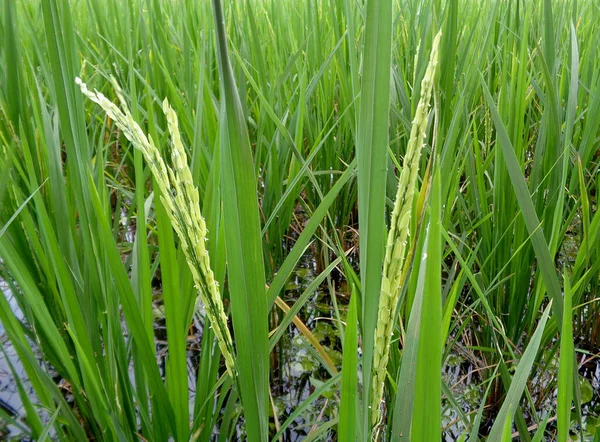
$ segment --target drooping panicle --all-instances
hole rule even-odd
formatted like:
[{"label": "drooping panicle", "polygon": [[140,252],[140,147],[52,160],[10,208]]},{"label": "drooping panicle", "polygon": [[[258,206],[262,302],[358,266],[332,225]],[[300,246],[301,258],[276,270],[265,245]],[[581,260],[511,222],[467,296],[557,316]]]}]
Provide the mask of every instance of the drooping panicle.
[{"label": "drooping panicle", "polygon": [[233,345],[218,285],[214,277],[206,247],[207,230],[205,221],[201,214],[198,190],[194,186],[184,147],[180,135],[177,116],[165,98],[163,108],[167,121],[172,143],[171,158],[171,167],[167,166],[151,137],[147,137],[130,113],[118,85],[113,78],[112,82],[122,107],[117,106],[98,91],[93,92],[77,77],[76,82],[87,97],[100,106],[115,123],[134,147],[142,153],[151,170],[161,195],[161,199],[175,231],[180,240],[182,249],[193,277],[194,283],[216,336],[219,347],[224,357],[227,370],[232,377],[235,373],[235,367]]}]

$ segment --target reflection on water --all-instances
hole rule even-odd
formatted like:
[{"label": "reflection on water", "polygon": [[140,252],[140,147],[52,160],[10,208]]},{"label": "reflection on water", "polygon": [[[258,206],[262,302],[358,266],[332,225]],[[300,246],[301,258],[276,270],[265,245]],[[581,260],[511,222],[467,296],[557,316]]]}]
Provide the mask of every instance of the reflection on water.
[{"label": "reflection on water", "polygon": [[[271,391],[279,423],[284,422],[330,375],[321,365],[313,347],[292,323],[274,351]],[[333,306],[337,302],[341,322],[346,320],[348,293],[337,293],[336,300],[331,299],[329,288],[325,284],[314,292],[298,315],[325,349],[337,368],[341,369],[342,349],[335,312]],[[452,392],[460,408],[472,421],[481,404],[485,388],[484,382],[479,373],[483,373],[480,361],[459,342],[444,364],[443,379]],[[24,412],[13,373],[10,366],[12,364],[26,391],[33,395],[32,387],[26,380],[24,370],[0,323],[0,342],[4,351],[0,353],[0,406],[6,414],[22,417]],[[593,440],[593,433],[600,425],[600,364],[598,358],[586,356],[580,359],[581,396],[583,405],[584,441]],[[339,400],[339,391],[337,385],[314,402],[298,415],[282,436],[281,441],[294,442],[303,440],[311,431],[315,422],[326,422],[336,417]],[[540,419],[550,414],[551,419],[547,428],[549,432],[555,431],[556,391],[543,393],[552,384],[557,368],[554,362],[545,367],[541,367],[529,386],[533,399],[542,398],[537,405]],[[316,277],[316,266],[312,258],[306,256],[286,286],[283,298],[291,306]],[[449,442],[459,440],[466,428],[449,399],[443,398],[443,413],[444,441]],[[189,342],[188,355],[190,398],[190,411],[193,411],[195,370],[198,360],[202,330],[202,314],[200,314]],[[158,301],[155,310],[157,361],[163,370],[167,352],[164,319]],[[16,317],[21,320],[23,316],[6,282],[0,280],[0,289],[8,301]],[[18,436],[20,430],[0,420],[0,439]],[[333,283],[341,287],[344,283],[334,276]],[[276,422],[271,418],[271,431],[276,432]],[[242,431],[243,423],[241,419],[238,430]],[[483,422],[487,427],[491,422]]]},{"label": "reflection on water", "polygon": [[[33,392],[31,386],[27,381],[25,372],[19,360],[15,350],[11,344],[5,331],[3,324],[0,321],[0,345],[3,349],[0,353],[0,407],[4,412],[10,416],[16,417],[22,415],[23,411],[23,405],[20,399],[14,375],[23,380],[23,386],[31,395]],[[23,320],[23,315],[18,305],[15,297],[13,296],[7,283],[0,279],[0,290],[7,299],[12,310],[18,320]],[[14,434],[18,429],[8,425],[0,417],[0,439]],[[11,366],[15,372],[11,371]]]},{"label": "reflection on water", "polygon": [[[287,335],[282,338],[279,348],[280,369],[272,385],[272,393],[281,423],[306,399],[323,380],[329,379],[329,375],[321,366],[312,347],[294,325],[290,325]],[[459,406],[472,424],[484,397],[488,374],[484,363],[458,341],[444,363],[443,370],[443,380],[450,389]],[[337,367],[341,367],[341,347],[331,300],[327,288],[323,285],[304,306],[299,316],[326,349]],[[600,431],[600,360],[579,357],[584,431],[583,441],[593,441],[595,430]],[[297,418],[281,440],[285,442],[301,441],[312,430],[308,424],[316,420],[327,421],[337,413],[334,401],[339,400],[336,391],[312,404]],[[549,414],[552,419],[556,413],[556,390],[548,392],[548,388],[555,388],[557,366],[547,366],[540,369],[529,385],[534,401],[538,402],[539,421]],[[314,261],[309,257],[305,257],[301,268],[292,277],[286,287],[285,300],[291,306],[317,275]],[[444,395],[442,402],[443,413],[442,424],[444,429],[443,438],[445,442],[459,441],[467,429],[453,405]],[[338,299],[341,320],[345,321],[347,299]],[[553,440],[551,435],[555,430],[555,420],[551,420],[548,425],[547,442]],[[491,428],[494,419],[484,417],[483,427]],[[531,419],[531,425],[535,427],[535,421]]]}]

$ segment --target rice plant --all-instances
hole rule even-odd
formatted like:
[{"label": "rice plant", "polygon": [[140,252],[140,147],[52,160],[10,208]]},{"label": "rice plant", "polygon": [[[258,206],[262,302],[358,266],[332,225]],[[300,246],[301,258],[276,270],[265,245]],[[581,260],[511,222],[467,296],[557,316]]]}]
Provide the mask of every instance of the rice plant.
[{"label": "rice plant", "polygon": [[117,0],[5,0],[0,7],[0,362],[0,438],[8,440],[289,441],[450,441],[600,441],[600,218],[597,199],[600,188],[600,10],[594,1],[348,0],[267,1]]}]

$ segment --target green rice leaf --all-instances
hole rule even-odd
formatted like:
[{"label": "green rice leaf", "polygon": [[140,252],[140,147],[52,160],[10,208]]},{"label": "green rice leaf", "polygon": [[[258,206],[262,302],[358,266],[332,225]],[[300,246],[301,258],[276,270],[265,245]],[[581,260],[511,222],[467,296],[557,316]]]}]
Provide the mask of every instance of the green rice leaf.
[{"label": "green rice leaf", "polygon": [[221,84],[221,179],[228,277],[233,322],[236,339],[237,363],[239,370],[239,386],[243,405],[248,439],[254,441],[266,441],[268,437],[268,391],[269,369],[267,315],[267,302],[264,263],[257,194],[257,186],[249,137],[241,104],[229,59],[221,0],[213,0],[214,17],[217,36],[217,52]]},{"label": "green rice leaf", "polygon": [[351,423],[356,421],[357,417],[356,412],[358,408],[358,378],[356,375],[358,367],[358,328],[357,305],[357,293],[354,288],[350,301],[345,332],[344,344],[343,351],[342,374],[340,406],[338,433],[339,440],[352,442],[356,440],[357,432],[357,427]]},{"label": "green rice leaf", "polygon": [[496,417],[495,422],[490,432],[488,439],[489,442],[504,442],[505,429],[508,425],[508,433],[510,438],[510,432],[512,421],[519,405],[519,403],[529,377],[539,349],[544,329],[548,318],[552,302],[546,308],[532,337],[520,360],[501,408]]},{"label": "green rice leaf", "polygon": [[[392,27],[392,0],[367,0],[366,7],[365,35],[362,64],[363,68],[362,75],[356,145],[356,155],[358,162],[358,211],[360,235],[360,271],[362,295],[362,339],[363,357],[362,361],[363,375],[363,419],[364,431],[368,432],[371,427],[370,422],[371,372],[374,353],[374,338],[381,285],[383,260],[385,249],[385,234],[384,211],[385,207],[389,112]],[[368,435],[364,434],[362,439],[368,439]]]}]

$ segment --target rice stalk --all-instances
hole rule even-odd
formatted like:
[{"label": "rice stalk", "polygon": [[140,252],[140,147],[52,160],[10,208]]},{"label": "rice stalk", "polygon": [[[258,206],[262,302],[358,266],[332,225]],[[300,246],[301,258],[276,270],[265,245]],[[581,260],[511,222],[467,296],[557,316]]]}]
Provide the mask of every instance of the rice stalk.
[{"label": "rice stalk", "polygon": [[172,166],[167,166],[161,156],[151,136],[146,136],[131,114],[116,82],[112,81],[121,105],[121,109],[98,91],[93,92],[77,77],[76,82],[87,97],[100,106],[122,131],[125,136],[143,155],[150,168],[160,192],[162,201],[174,228],[181,242],[181,246],[192,274],[195,286],[206,309],[207,315],[212,325],[230,377],[236,372],[235,367],[232,339],[229,331],[218,284],[214,277],[205,243],[207,239],[207,230],[205,221],[200,212],[200,204],[198,190],[194,187],[191,173],[180,135],[177,116],[165,98],[163,105],[163,111],[167,119],[168,127],[172,142],[171,158]]},{"label": "rice stalk", "polygon": [[421,94],[411,129],[411,133],[399,180],[386,247],[377,323],[375,334],[375,347],[372,377],[372,421],[375,426],[380,418],[380,406],[382,399],[391,338],[393,334],[393,316],[400,296],[403,270],[405,261],[407,239],[409,234],[412,203],[416,186],[420,156],[426,133],[429,107],[438,60],[438,50],[441,34],[441,30],[434,39],[431,52],[429,64],[421,84]]}]

